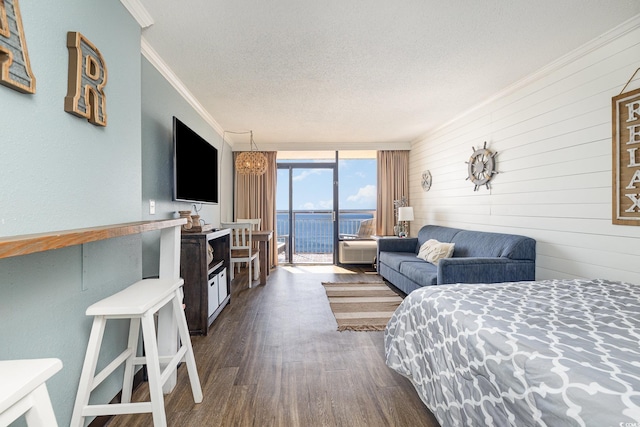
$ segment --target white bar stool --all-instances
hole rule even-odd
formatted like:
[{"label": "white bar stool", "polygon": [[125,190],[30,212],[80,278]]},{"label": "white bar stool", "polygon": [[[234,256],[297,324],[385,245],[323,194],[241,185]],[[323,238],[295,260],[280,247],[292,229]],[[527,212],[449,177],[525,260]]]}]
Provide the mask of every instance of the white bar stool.
[{"label": "white bar stool", "polygon": [[44,359],[10,360],[0,361],[0,427],[6,427],[24,414],[29,427],[46,427],[57,426],[55,415],[50,401],[45,382],[62,368],[62,363],[59,359],[50,358]]},{"label": "white bar stool", "polygon": [[[135,283],[127,288],[88,307],[86,314],[94,318],[71,421],[71,427],[83,427],[85,416],[113,415],[152,412],[154,426],[161,427],[167,426],[162,387],[181,361],[185,360],[195,403],[201,403],[203,397],[185,315],[182,306],[182,291],[183,279],[145,279]],[[95,374],[98,357],[107,319],[130,319],[128,347],[99,373]],[[177,326],[181,345],[176,354],[171,356],[159,356],[154,319],[154,314],[168,303],[172,304],[173,314]],[[90,393],[123,363],[125,364],[121,403],[115,404],[89,405]],[[150,402],[139,402],[131,403],[134,371],[134,365],[146,365],[147,369],[150,397]],[[146,356],[137,357],[138,340],[140,325],[142,325],[143,341]],[[166,366],[161,373],[161,364]]]}]

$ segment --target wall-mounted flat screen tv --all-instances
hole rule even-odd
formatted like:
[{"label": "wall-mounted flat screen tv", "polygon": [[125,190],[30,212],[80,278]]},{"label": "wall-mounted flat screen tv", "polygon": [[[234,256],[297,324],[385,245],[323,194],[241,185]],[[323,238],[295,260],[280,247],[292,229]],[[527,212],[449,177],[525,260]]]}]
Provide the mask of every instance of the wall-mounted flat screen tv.
[{"label": "wall-mounted flat screen tv", "polygon": [[219,203],[218,184],[218,150],[203,138],[174,116],[173,121],[173,131],[174,165],[173,200],[178,201],[215,204]]}]

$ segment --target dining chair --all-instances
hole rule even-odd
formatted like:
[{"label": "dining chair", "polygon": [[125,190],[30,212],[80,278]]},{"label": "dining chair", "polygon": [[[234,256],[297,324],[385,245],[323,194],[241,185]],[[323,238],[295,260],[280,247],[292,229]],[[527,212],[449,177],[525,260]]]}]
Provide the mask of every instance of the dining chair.
[{"label": "dining chair", "polygon": [[251,223],[253,227],[253,231],[257,231],[260,230],[261,226],[261,218],[246,219],[242,219],[238,218],[237,220],[236,218],[236,222],[241,223]]},{"label": "dining chair", "polygon": [[[242,219],[238,218],[235,222],[242,223],[248,223],[252,224],[252,231],[257,231],[261,229],[261,218]],[[253,242],[253,249],[258,250],[258,242]]]},{"label": "dining chair", "polygon": [[253,247],[252,236],[252,231],[253,225],[249,222],[221,222],[221,228],[226,228],[230,229],[231,237],[231,266],[230,277],[233,281],[234,275],[235,265],[246,262],[248,265],[248,276],[249,288],[251,288],[253,280],[259,279],[259,250]]}]

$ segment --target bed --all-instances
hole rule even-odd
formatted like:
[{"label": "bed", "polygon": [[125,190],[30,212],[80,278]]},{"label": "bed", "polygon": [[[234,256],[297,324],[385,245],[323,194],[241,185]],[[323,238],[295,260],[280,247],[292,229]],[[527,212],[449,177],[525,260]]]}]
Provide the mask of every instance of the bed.
[{"label": "bed", "polygon": [[551,280],[519,283],[441,285],[418,289],[408,295],[390,320],[385,331],[386,362],[389,367],[405,376],[412,382],[420,397],[442,426],[554,426],[640,427],[640,285],[603,280]]}]

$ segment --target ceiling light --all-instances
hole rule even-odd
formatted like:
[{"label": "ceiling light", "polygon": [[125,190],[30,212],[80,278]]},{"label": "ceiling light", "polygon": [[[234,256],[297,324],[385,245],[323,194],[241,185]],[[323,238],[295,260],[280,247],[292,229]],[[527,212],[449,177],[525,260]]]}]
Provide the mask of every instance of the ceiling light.
[{"label": "ceiling light", "polygon": [[258,150],[253,138],[253,134],[251,130],[250,135],[250,151],[241,152],[236,158],[235,162],[235,166],[237,173],[245,175],[249,174],[252,175],[262,175],[266,172],[267,166],[267,160],[264,154]]}]

